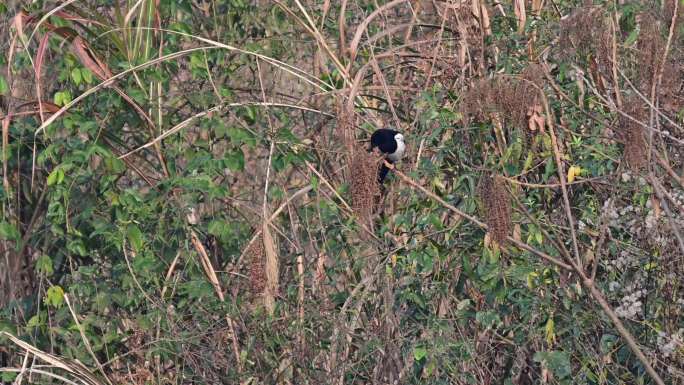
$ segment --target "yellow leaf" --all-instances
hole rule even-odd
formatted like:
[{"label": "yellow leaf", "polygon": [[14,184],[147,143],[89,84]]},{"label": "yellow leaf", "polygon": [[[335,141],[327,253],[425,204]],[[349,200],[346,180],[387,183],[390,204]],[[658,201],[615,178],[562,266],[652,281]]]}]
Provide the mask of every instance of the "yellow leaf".
[{"label": "yellow leaf", "polygon": [[555,323],[552,317],[549,317],[545,326],[546,342],[550,345],[554,343],[556,339],[555,330]]},{"label": "yellow leaf", "polygon": [[567,179],[568,183],[572,183],[575,179],[576,176],[579,176],[582,170],[581,169],[579,166],[571,166],[568,171],[568,174]]}]

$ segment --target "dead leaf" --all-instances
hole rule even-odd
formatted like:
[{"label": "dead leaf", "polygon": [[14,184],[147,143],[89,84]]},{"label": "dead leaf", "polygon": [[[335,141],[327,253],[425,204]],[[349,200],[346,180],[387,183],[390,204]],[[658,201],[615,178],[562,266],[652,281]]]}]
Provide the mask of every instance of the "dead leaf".
[{"label": "dead leaf", "polygon": [[656,195],[654,193],[652,196],[651,194],[652,208],[653,206],[654,215],[656,219],[660,218],[662,212],[661,211],[660,202]]},{"label": "dead leaf", "polygon": [[525,0],[515,0],[514,5],[514,11],[516,18],[518,21],[518,32],[521,33],[524,31],[526,22],[526,17]]},{"label": "dead leaf", "polygon": [[265,266],[267,282],[265,291],[264,292],[264,304],[269,313],[273,314],[275,310],[275,299],[278,294],[278,289],[279,285],[278,281],[279,277],[279,261],[273,237],[267,221],[265,221],[262,228],[262,234],[266,261]]},{"label": "dead leaf", "polygon": [[540,133],[544,133],[545,129],[545,119],[542,114],[543,108],[541,105],[536,105],[528,108],[527,117],[528,115],[528,129],[534,132],[538,130]]}]

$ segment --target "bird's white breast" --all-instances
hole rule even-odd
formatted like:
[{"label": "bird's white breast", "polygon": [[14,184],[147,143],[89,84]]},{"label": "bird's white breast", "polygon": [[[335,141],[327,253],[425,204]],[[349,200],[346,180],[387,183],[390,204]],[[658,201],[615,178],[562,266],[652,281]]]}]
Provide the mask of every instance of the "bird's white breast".
[{"label": "bird's white breast", "polygon": [[397,140],[397,148],[395,152],[388,155],[387,158],[393,162],[395,162],[399,160],[403,157],[405,150],[405,144],[403,140]]}]

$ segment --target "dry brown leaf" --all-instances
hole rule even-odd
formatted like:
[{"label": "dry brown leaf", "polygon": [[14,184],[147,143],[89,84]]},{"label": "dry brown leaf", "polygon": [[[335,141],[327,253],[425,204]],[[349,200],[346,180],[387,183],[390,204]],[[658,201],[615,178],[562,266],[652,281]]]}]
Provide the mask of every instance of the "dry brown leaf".
[{"label": "dry brown leaf", "polygon": [[514,5],[514,11],[516,18],[518,21],[518,33],[522,33],[524,30],[526,22],[526,15],[525,0],[515,0]]},{"label": "dry brown leaf", "polygon": [[545,130],[545,119],[542,115],[542,105],[534,105],[536,106],[529,107],[527,115],[528,115],[528,129],[534,132],[538,130],[542,134]]},{"label": "dry brown leaf", "polygon": [[660,218],[662,211],[661,212],[660,202],[656,194],[652,194],[651,197],[652,204],[654,215],[656,219]]},{"label": "dry brown leaf", "polygon": [[275,242],[268,224],[265,220],[262,232],[266,262],[265,266],[267,282],[266,283],[266,289],[264,292],[264,305],[271,315],[275,310],[275,299],[278,294],[279,261],[275,246]]},{"label": "dry brown leaf", "polygon": [[539,16],[544,5],[544,0],[532,0],[532,6],[531,13],[536,16]]}]

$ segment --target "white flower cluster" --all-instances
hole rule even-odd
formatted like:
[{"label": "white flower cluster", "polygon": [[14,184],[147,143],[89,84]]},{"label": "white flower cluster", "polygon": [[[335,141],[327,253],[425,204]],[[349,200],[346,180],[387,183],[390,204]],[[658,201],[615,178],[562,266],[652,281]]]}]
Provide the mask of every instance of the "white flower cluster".
[{"label": "white flower cluster", "polygon": [[625,250],[622,250],[618,257],[606,261],[606,268],[608,271],[625,272],[630,268],[640,266],[640,262],[637,256]]},{"label": "white flower cluster", "polygon": [[666,332],[659,332],[657,342],[658,348],[664,357],[669,357],[673,356],[680,350],[684,350],[684,328],[681,328],[677,331],[678,332],[668,336]]},{"label": "white flower cluster", "polygon": [[631,319],[635,318],[637,314],[641,312],[643,304],[641,300],[646,294],[646,290],[638,290],[622,298],[620,306],[615,309],[616,314],[620,317],[623,318]]}]

